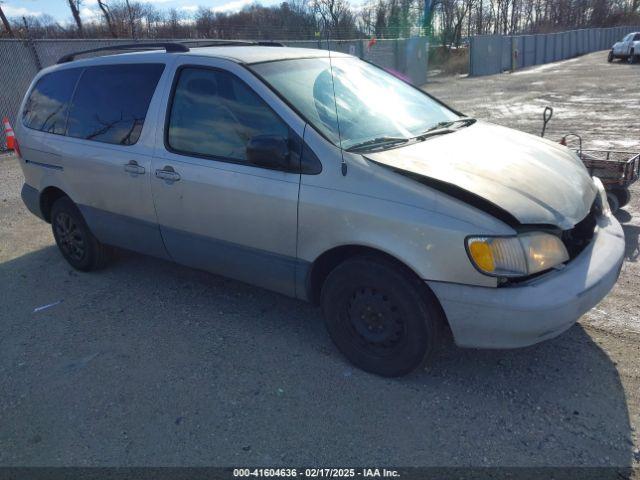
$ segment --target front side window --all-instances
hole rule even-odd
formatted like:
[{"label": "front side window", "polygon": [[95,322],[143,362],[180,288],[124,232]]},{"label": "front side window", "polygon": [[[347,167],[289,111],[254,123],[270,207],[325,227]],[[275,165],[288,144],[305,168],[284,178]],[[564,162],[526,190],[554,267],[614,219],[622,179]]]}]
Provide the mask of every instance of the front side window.
[{"label": "front side window", "polygon": [[338,57],[329,62],[329,58],[298,59],[256,64],[250,67],[291,104],[318,130],[334,143],[346,149],[358,144],[380,138],[412,138],[443,122],[457,120],[459,116],[425,94],[386,72],[365,62],[352,58]]},{"label": "front side window", "polygon": [[634,41],[640,41],[640,33],[636,33],[638,34],[635,34],[634,39]]},{"label": "front side window", "polygon": [[70,108],[67,131],[68,136],[114,144],[131,145],[136,143],[140,135],[151,99],[164,68],[163,64],[124,64],[120,65],[105,65],[86,68],[80,79]]},{"label": "front side window", "polygon": [[69,103],[82,68],[75,68],[56,71],[45,75],[39,79],[29,96],[23,111],[23,124],[29,128],[46,132],[63,135],[65,132]]},{"label": "front side window", "polygon": [[181,153],[221,158],[239,162],[246,161],[246,147],[251,138],[258,135],[273,135],[288,138],[288,127],[246,84],[233,75],[225,71],[192,67],[180,69],[170,110],[167,135],[167,144],[171,149]]}]

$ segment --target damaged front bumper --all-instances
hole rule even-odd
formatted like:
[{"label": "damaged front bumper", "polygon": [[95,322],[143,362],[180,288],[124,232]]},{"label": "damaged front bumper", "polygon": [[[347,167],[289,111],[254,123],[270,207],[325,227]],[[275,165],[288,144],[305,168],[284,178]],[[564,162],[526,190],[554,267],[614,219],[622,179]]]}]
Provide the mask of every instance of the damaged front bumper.
[{"label": "damaged front bumper", "polygon": [[527,346],[556,336],[568,329],[587,311],[597,304],[611,289],[617,280],[624,257],[625,243],[623,231],[616,219],[611,216],[600,216],[597,221],[597,227],[590,245],[562,269],[553,271],[524,283],[508,287],[492,288],[428,281],[429,286],[438,298],[445,312],[457,345],[464,347],[485,348],[513,348]]}]

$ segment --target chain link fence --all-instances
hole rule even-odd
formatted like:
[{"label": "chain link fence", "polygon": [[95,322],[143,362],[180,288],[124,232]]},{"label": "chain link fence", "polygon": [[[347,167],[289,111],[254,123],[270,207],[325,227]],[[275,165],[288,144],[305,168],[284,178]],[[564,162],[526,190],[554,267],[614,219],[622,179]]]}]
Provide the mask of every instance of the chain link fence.
[{"label": "chain link fence", "polygon": [[[79,39],[57,40],[0,40],[0,117],[7,116],[13,125],[22,99],[32,80],[39,70],[55,64],[60,57],[73,52],[128,43],[132,43],[132,39],[95,39]],[[369,40],[342,40],[282,41],[285,45],[293,47],[329,49],[357,56],[398,74],[418,86],[426,83],[427,74],[428,40],[424,37],[418,38],[379,40],[369,48]],[[6,141],[4,129],[0,129],[0,151],[6,150]],[[167,42],[193,41],[172,39]],[[147,42],[158,42],[163,40],[154,39]]]},{"label": "chain link fence", "polygon": [[546,34],[524,35],[484,35],[471,37],[470,42],[469,76],[489,75],[511,70],[563,60],[596,51],[610,49],[614,43],[621,40],[626,34],[636,31],[640,31],[640,27],[623,27],[599,28],[576,30]]}]

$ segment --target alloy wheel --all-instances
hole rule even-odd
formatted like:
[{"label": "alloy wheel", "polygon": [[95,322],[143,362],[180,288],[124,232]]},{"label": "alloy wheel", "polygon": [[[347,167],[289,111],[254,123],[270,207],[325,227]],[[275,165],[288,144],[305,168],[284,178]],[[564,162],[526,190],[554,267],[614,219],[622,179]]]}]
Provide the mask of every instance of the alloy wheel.
[{"label": "alloy wheel", "polygon": [[59,212],[55,219],[55,230],[59,245],[63,252],[71,258],[77,261],[81,261],[86,253],[86,243],[84,235],[78,224],[71,216],[64,212]]}]

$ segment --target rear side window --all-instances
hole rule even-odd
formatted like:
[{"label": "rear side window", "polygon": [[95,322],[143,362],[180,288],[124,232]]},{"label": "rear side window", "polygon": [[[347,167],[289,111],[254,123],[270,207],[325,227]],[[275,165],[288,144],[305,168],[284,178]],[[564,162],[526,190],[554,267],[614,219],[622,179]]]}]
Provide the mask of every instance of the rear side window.
[{"label": "rear side window", "polygon": [[67,136],[114,144],[131,145],[136,143],[140,135],[151,99],[164,68],[162,64],[129,64],[125,65],[106,65],[86,68],[79,81],[69,112]]},{"label": "rear side window", "polygon": [[77,68],[57,71],[47,74],[38,80],[27,101],[23,113],[23,122],[28,128],[61,135],[65,133],[66,123],[69,103],[77,81],[82,69]]},{"label": "rear side window", "polygon": [[181,70],[174,91],[168,126],[167,143],[170,148],[181,153],[210,157],[215,157],[239,163],[246,161],[246,147],[249,140],[255,135],[276,135],[287,139],[289,132],[288,127],[253,90],[232,74],[218,70],[187,67]]}]

